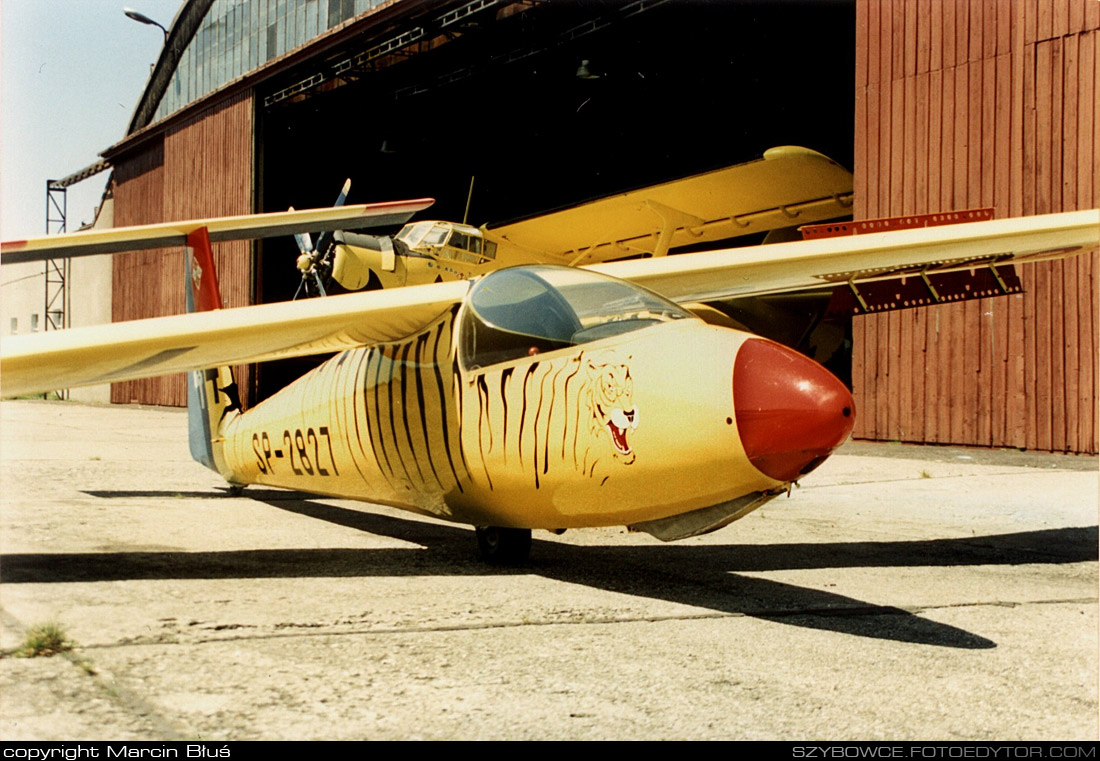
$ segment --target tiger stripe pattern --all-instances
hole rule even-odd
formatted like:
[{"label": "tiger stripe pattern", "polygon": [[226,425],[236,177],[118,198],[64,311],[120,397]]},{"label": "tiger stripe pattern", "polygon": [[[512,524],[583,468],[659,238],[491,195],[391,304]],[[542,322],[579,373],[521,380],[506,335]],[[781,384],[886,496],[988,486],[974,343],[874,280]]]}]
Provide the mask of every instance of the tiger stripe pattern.
[{"label": "tiger stripe pattern", "polygon": [[553,474],[580,473],[602,484],[612,475],[616,467],[633,464],[637,457],[629,443],[629,433],[639,425],[632,398],[633,385],[628,357],[622,358],[605,350],[596,355],[583,351],[576,354],[483,371],[467,381],[477,392],[476,421],[466,420],[466,424],[476,429],[476,449],[482,466],[472,470],[493,489],[492,473],[518,469],[529,474],[532,485],[539,490]]},{"label": "tiger stripe pattern", "polygon": [[236,472],[245,474],[248,481],[333,493],[332,477],[342,478],[341,489],[398,504],[413,503],[432,512],[446,512],[442,497],[454,489],[461,493],[469,481],[469,470],[462,451],[459,423],[460,409],[453,341],[457,306],[408,339],[342,352],[232,422],[225,431]]}]

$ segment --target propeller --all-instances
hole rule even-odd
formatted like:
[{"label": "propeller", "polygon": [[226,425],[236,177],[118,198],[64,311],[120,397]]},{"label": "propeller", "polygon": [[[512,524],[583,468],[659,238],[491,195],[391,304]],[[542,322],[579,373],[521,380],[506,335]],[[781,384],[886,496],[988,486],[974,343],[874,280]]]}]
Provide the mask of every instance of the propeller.
[{"label": "propeller", "polygon": [[[332,231],[325,231],[319,236],[315,247],[309,233],[298,233],[294,237],[300,251],[296,265],[301,274],[301,280],[293,298],[295,301],[303,290],[309,295],[311,281],[315,285],[321,297],[327,295],[323,282],[330,276],[332,267],[331,254],[333,235]],[[347,178],[333,206],[339,207],[344,205],[351,185],[351,179]]]}]

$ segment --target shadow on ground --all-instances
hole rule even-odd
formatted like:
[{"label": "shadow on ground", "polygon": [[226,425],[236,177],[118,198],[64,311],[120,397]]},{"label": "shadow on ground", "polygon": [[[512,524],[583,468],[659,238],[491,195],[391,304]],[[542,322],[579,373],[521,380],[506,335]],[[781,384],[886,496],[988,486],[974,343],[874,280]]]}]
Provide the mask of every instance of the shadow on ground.
[{"label": "shadow on ground", "polygon": [[[468,528],[401,518],[315,502],[292,493],[255,491],[248,496],[271,507],[369,533],[419,544],[418,548],[237,550],[220,552],[172,552],[34,553],[0,555],[0,583],[57,583],[163,579],[223,579],[290,578],[536,574],[546,578],[624,594],[680,603],[723,613],[780,621],[786,624],[881,639],[966,649],[995,648],[995,642],[957,628],[934,622],[903,609],[874,604],[830,592],[744,575],[748,573],[805,569],[929,567],[1073,563],[1097,560],[1098,527],[1066,528],[954,539],[909,541],[768,544],[584,546],[535,539],[529,567],[503,570],[476,562],[474,535]],[[97,493],[97,496],[123,497],[133,492]],[[155,492],[140,492],[141,497],[157,496]]]}]

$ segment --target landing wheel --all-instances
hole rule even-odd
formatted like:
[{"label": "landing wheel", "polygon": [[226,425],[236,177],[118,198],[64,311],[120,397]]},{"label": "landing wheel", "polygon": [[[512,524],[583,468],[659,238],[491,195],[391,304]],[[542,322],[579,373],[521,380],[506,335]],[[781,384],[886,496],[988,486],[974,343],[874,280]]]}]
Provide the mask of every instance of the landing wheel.
[{"label": "landing wheel", "polygon": [[476,527],[476,533],[478,544],[479,556],[483,561],[497,565],[521,565],[527,562],[531,547],[531,529],[524,529],[493,527]]}]

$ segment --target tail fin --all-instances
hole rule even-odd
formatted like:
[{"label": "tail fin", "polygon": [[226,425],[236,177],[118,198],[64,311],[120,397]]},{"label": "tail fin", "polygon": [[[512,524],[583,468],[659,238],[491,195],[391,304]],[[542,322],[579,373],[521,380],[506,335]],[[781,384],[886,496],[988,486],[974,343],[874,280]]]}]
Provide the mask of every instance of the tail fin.
[{"label": "tail fin", "polygon": [[[232,472],[226,465],[222,450],[222,429],[225,422],[241,411],[240,398],[231,367],[220,367],[215,369],[192,371],[188,379],[188,419],[190,452],[195,460],[231,480]],[[222,305],[209,237],[205,227],[188,234],[185,261],[185,287],[187,312],[218,310]]]}]

